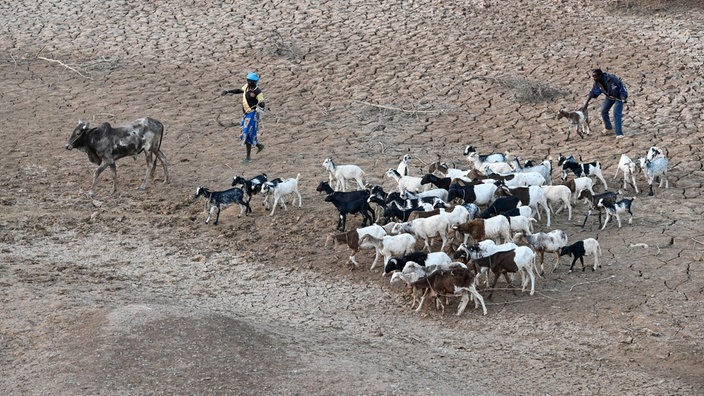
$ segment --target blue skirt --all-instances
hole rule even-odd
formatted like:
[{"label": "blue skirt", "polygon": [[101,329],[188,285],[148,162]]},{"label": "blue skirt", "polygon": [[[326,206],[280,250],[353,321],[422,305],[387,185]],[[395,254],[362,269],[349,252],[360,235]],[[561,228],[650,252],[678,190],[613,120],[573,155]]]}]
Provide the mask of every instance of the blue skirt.
[{"label": "blue skirt", "polygon": [[240,136],[240,140],[242,141],[242,144],[248,143],[254,146],[258,144],[257,134],[258,130],[258,126],[260,117],[258,112],[253,111],[244,115],[241,121],[242,132]]}]

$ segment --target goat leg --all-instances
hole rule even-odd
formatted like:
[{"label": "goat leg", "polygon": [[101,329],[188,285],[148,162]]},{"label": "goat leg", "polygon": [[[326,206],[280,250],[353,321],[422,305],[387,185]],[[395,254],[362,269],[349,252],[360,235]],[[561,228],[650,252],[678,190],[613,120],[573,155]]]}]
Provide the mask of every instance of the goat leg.
[{"label": "goat leg", "polygon": [[[584,222],[583,223],[581,227],[584,228],[584,226],[585,226],[588,219],[591,214],[591,209],[590,209],[585,216]],[[601,226],[601,221],[600,224]]]}]

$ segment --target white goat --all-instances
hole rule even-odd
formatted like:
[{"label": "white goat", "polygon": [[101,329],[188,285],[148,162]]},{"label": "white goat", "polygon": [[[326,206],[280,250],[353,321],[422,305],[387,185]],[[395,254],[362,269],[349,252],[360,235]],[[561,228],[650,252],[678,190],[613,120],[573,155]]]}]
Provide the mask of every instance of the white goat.
[{"label": "white goat", "polygon": [[508,152],[504,153],[494,153],[482,155],[479,155],[476,150],[476,147],[472,145],[468,145],[463,152],[463,155],[468,155],[472,153],[477,153],[478,158],[487,163],[498,162],[507,162],[507,158],[509,154]]},{"label": "white goat", "polygon": [[659,184],[659,188],[662,188],[664,181],[665,185],[665,188],[669,188],[669,183],[667,175],[669,163],[668,159],[664,157],[658,157],[652,160],[642,157],[639,159],[640,165],[648,181],[649,187],[649,196],[654,195],[653,188],[653,182],[656,177],[660,178]]},{"label": "white goat", "polygon": [[417,218],[411,221],[397,224],[393,232],[406,233],[410,233],[416,236],[415,237],[424,241],[424,248],[430,253],[430,244],[435,237],[439,235],[442,240],[442,244],[440,250],[443,250],[448,240],[448,229],[450,225],[450,217],[448,216],[441,210],[440,214],[425,218]]},{"label": "white goat", "polygon": [[627,191],[627,185],[630,180],[634,188],[636,193],[639,193],[638,189],[635,176],[637,169],[637,164],[633,161],[625,154],[621,154],[619,162],[617,166],[615,175],[613,179],[615,181],[617,177],[620,170],[623,175],[624,180],[623,187],[624,191]]},{"label": "white goat", "polygon": [[656,158],[667,158],[667,156],[665,152],[659,148],[655,146],[653,146],[648,149],[646,156],[646,160],[647,159],[651,161]]},{"label": "white goat", "polygon": [[398,192],[409,191],[415,193],[426,191],[431,188],[431,184],[427,184],[425,185],[421,184],[422,177],[406,176],[402,176],[397,170],[390,168],[386,173],[386,177],[392,178],[397,181],[398,185]]},{"label": "white goat", "polygon": [[517,233],[514,237],[514,242],[523,239],[530,244],[533,248],[540,256],[540,261],[541,267],[540,276],[544,275],[544,268],[543,264],[544,260],[544,253],[556,253],[556,261],[554,265],[553,273],[559,264],[559,249],[568,244],[568,238],[565,232],[561,230],[554,230],[547,233],[541,232],[530,235],[525,235],[521,233]]},{"label": "white goat", "polygon": [[467,161],[471,163],[475,169],[481,172],[485,173],[487,167],[494,172],[498,173],[503,172],[509,172],[513,169],[505,162],[499,162],[491,161],[484,159],[476,152],[470,152],[467,156]]},{"label": "white goat", "polygon": [[447,163],[443,163],[435,162],[430,165],[428,171],[430,173],[436,173],[440,174],[445,177],[448,177],[452,179],[461,179],[469,181],[466,174],[470,171],[456,168],[450,168]]},{"label": "white goat", "polygon": [[[572,196],[572,192],[568,186],[562,185],[553,185],[551,186],[541,186],[541,187],[545,193],[545,197],[550,208],[556,214],[566,207],[568,211],[568,220],[572,220],[572,208],[571,204]],[[559,202],[560,206],[557,210],[553,209],[551,205],[554,204],[558,204]]]},{"label": "white goat", "polygon": [[421,191],[417,193],[414,193],[407,190],[401,191],[400,196],[403,199],[409,199],[431,197],[436,197],[440,199],[444,202],[447,202],[449,193],[448,190],[439,188],[435,189],[431,189],[426,191]]},{"label": "white goat", "polygon": [[545,180],[546,185],[552,185],[552,179],[551,175],[552,169],[552,162],[549,160],[545,160],[539,164],[534,166],[525,166],[521,165],[519,157],[515,156],[511,163],[510,163],[516,173],[526,173],[535,172],[541,174]]},{"label": "white goat", "polygon": [[298,173],[296,178],[288,178],[274,185],[266,183],[262,186],[262,191],[268,195],[272,190],[274,195],[274,200],[272,209],[270,216],[274,215],[276,207],[279,201],[284,210],[288,210],[285,203],[285,196],[290,195],[292,196],[291,204],[295,206],[295,198],[294,194],[298,196],[300,208],[302,205],[302,199],[298,189],[298,184],[300,173]]},{"label": "white goat", "polygon": [[329,172],[329,183],[332,187],[334,181],[336,180],[336,186],[335,190],[340,191],[346,191],[347,185],[347,180],[355,180],[357,183],[360,189],[364,190],[364,181],[363,179],[366,174],[358,165],[336,165],[330,156],[324,160],[322,166]]},{"label": "white goat", "polygon": [[[412,252],[415,250],[416,240],[414,236],[409,234],[389,235],[379,238],[369,234],[367,234],[360,239],[360,243],[369,243],[373,245],[379,254],[380,252],[383,257],[383,265],[385,266],[387,261],[391,258],[397,256],[403,256]],[[376,259],[370,269],[373,270],[376,265]]]},{"label": "white goat", "polygon": [[532,234],[534,230],[533,223],[537,221],[537,220],[531,217],[526,217],[522,215],[517,216],[512,216],[508,217],[511,232],[521,232],[528,235]]},{"label": "white goat", "polygon": [[546,226],[550,227],[551,221],[551,214],[545,193],[541,186],[534,186],[510,188],[502,186],[499,195],[508,196],[512,195],[518,197],[523,205],[529,206],[536,213],[539,220],[541,219],[540,210],[539,212],[538,207],[542,207],[546,214]]},{"label": "white goat", "polygon": [[410,169],[409,167],[411,159],[412,161],[412,156],[409,154],[405,154],[402,158],[402,159],[397,168],[397,172],[402,176],[409,176],[410,174]]},{"label": "white goat", "polygon": [[[512,173],[497,173],[498,177],[505,178],[504,183],[506,186],[512,188],[517,187],[540,186],[545,185],[546,181],[545,177],[541,174],[537,172],[522,172],[516,173],[510,172]],[[491,177],[493,173],[488,173],[487,176]]]}]

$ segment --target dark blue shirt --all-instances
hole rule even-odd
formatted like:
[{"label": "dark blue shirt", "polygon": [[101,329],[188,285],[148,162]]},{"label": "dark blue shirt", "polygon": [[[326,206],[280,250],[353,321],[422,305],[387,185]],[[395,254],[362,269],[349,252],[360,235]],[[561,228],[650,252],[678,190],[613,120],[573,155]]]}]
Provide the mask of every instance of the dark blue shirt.
[{"label": "dark blue shirt", "polygon": [[602,93],[611,98],[614,99],[626,100],[629,95],[625,86],[619,78],[613,74],[609,73],[604,73],[605,86],[597,82],[595,82],[589,94],[590,99],[597,98]]}]

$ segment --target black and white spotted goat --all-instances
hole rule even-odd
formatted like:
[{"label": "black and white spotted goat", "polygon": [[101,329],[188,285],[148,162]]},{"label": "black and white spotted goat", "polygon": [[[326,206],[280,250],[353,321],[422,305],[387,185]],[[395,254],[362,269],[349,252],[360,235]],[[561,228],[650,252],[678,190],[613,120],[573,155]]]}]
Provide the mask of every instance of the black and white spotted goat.
[{"label": "black and white spotted goat", "polygon": [[605,209],[606,213],[606,218],[602,227],[601,230],[603,230],[612,216],[616,217],[618,225],[618,228],[621,228],[621,224],[620,215],[627,213],[629,214],[628,224],[632,224],[633,213],[631,209],[633,201],[637,198],[634,197],[630,198],[625,198],[618,201],[614,203],[609,202],[602,198],[597,205],[599,207]]},{"label": "black and white spotted goat", "polygon": [[571,155],[567,157],[559,155],[558,166],[562,166],[562,180],[566,180],[569,171],[570,172],[574,173],[575,177],[591,176],[597,177],[602,183],[606,191],[608,188],[605,178],[603,176],[601,166],[599,161],[595,161],[586,163],[580,163]]},{"label": "black and white spotted goat", "polygon": [[249,203],[250,202],[244,200],[245,193],[243,189],[236,187],[223,191],[211,191],[207,188],[202,186],[197,188],[194,199],[202,195],[207,199],[206,208],[210,207],[209,213],[205,223],[208,223],[213,212],[217,210],[216,218],[213,224],[216,225],[218,224],[221,206],[227,206],[235,203],[239,205],[241,210],[239,217],[244,213],[245,215],[252,212]]},{"label": "black and white spotted goat", "polygon": [[247,179],[243,176],[234,176],[231,186],[242,186],[244,190],[250,198],[254,195],[260,193],[264,184],[268,179],[265,172],[250,179]]}]

